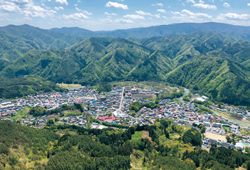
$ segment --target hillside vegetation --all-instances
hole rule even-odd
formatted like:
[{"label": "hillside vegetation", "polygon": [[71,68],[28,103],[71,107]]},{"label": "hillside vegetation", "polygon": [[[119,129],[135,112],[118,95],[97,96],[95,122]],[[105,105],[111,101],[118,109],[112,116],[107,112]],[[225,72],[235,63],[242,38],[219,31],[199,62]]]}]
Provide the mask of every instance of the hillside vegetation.
[{"label": "hillside vegetation", "polygon": [[[250,91],[249,87],[250,75],[250,57],[248,52],[250,51],[250,43],[245,41],[237,41],[235,38],[222,34],[210,32],[195,32],[195,33],[176,35],[171,35],[164,37],[158,37],[138,39],[130,38],[126,39],[120,38],[89,38],[79,42],[67,49],[59,50],[31,50],[21,57],[14,61],[10,62],[2,62],[0,75],[4,82],[14,82],[24,76],[37,76],[55,83],[79,84],[83,85],[90,84],[95,84],[103,82],[120,81],[125,81],[129,80],[136,81],[164,81],[190,88],[194,90],[198,90],[202,93],[208,95],[211,99],[237,105],[250,105]],[[14,97],[23,95],[22,91],[16,91],[8,95],[6,87],[7,83],[3,83],[2,88],[5,88],[2,97]],[[47,85],[52,89],[54,85]],[[45,91],[49,91],[47,87],[44,87]]]},{"label": "hillside vegetation", "polygon": [[[250,167],[250,158],[248,153],[224,148],[218,148],[212,147],[210,152],[201,149],[201,134],[196,130],[174,124],[169,120],[157,120],[153,126],[135,126],[131,127],[126,130],[109,128],[101,130],[93,129],[86,129],[77,126],[63,125],[51,125],[42,129],[37,129],[5,121],[0,121],[0,168],[5,170],[16,169],[21,169],[58,170],[56,169],[65,170],[85,169],[94,170],[117,170],[140,169],[147,169],[151,170],[160,169],[180,170],[213,169],[225,169],[232,170],[239,167]],[[141,131],[148,132],[149,136],[152,140],[143,137],[134,139],[133,135],[142,134]],[[60,136],[56,133],[65,134]]]}]

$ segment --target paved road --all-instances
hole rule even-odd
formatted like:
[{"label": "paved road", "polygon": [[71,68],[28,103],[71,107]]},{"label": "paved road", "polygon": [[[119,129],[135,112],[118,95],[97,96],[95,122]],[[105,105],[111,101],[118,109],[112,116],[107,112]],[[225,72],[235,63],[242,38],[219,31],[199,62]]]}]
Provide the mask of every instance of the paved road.
[{"label": "paved road", "polygon": [[121,99],[119,109],[119,111],[121,111],[123,102],[124,95],[125,87],[123,87],[122,90]]},{"label": "paved road", "polygon": [[94,95],[95,100],[97,100],[97,98],[95,94]]}]

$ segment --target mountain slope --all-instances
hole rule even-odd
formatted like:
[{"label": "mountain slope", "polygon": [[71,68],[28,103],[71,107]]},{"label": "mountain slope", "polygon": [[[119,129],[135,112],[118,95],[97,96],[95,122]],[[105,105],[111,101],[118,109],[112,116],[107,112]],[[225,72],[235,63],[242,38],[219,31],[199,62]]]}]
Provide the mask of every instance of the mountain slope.
[{"label": "mountain slope", "polygon": [[173,64],[170,58],[169,58],[161,52],[160,51],[156,51],[143,61],[143,63],[139,64],[135,69],[131,70],[131,71],[128,76],[128,79],[132,80],[143,81],[152,81],[152,80],[156,81],[163,80],[165,74],[172,70],[173,66]]},{"label": "mountain slope", "polygon": [[229,104],[241,104],[248,105],[250,104],[250,100],[248,96],[250,95],[250,70],[244,67],[239,64],[228,59],[211,56],[202,56],[190,62],[188,62],[178,67],[166,75],[166,81],[183,86],[188,87],[195,90],[200,90],[210,96],[212,99],[225,102]]},{"label": "mountain slope", "polygon": [[26,25],[17,26],[9,25],[10,26],[2,27],[0,29],[0,59],[4,59],[10,61],[12,61],[20,57],[24,54],[30,50],[57,49],[63,49],[70,46],[83,39],[83,38],[59,32],[54,32]]},{"label": "mountain slope", "polygon": [[89,33],[89,38],[90,37],[118,37],[125,38],[129,37],[140,38],[144,38],[160,36],[165,36],[173,34],[183,34],[201,31],[221,33],[228,35],[230,35],[238,39],[246,40],[250,41],[250,27],[244,26],[240,26],[221,23],[209,22],[207,23],[182,23],[166,25],[152,26],[151,27],[139,28],[126,29],[110,31],[102,31],[92,32],[90,34],[87,30],[79,28],[78,29],[74,28],[72,28],[51,29],[52,31],[65,32],[73,32],[78,34],[82,36],[87,34],[85,32]]},{"label": "mountain slope", "polygon": [[99,31],[95,32],[80,28],[75,27],[69,28],[56,28],[49,30],[45,30],[27,25],[16,26],[12,25],[0,27],[0,60],[4,60],[11,61],[17,59],[30,50],[62,49],[66,48],[84,39],[92,37],[109,37],[116,38],[114,37],[126,38],[130,37],[139,38],[144,38],[160,36],[165,36],[173,34],[180,34],[191,33],[199,31],[214,32],[232,36],[238,40],[245,40],[250,41],[250,31],[249,27],[231,25],[219,23],[182,23],[180,24],[175,24],[167,25],[155,26],[144,28],[137,28],[124,30],[104,31]]},{"label": "mountain slope", "polygon": [[164,37],[158,37],[138,39],[130,38],[125,39],[121,38],[87,38],[66,49],[60,50],[31,50],[21,57],[16,60],[9,63],[4,61],[0,63],[0,79],[5,81],[9,79],[13,80],[17,78],[25,76],[37,76],[55,83],[66,83],[93,84],[104,82],[132,80],[133,81],[165,81],[199,90],[208,95],[213,99],[219,101],[223,101],[232,104],[241,104],[248,105],[250,101],[249,92],[250,73],[249,69],[250,63],[250,57],[249,53],[250,47],[250,43],[245,41],[237,41],[233,37],[213,32],[195,32],[195,33],[176,35],[171,35]]}]

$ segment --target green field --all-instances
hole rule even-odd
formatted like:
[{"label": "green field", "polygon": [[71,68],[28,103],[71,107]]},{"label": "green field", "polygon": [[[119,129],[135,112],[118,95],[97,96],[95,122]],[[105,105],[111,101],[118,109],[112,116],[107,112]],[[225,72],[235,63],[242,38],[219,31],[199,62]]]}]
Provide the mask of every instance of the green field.
[{"label": "green field", "polygon": [[81,87],[81,85],[79,84],[68,84],[60,83],[62,84],[57,83],[58,86],[62,88],[68,89]]},{"label": "green field", "polygon": [[28,112],[29,114],[30,109],[27,105],[26,107],[25,105],[24,110],[18,111],[17,114],[16,114],[12,117],[10,119],[18,121],[16,120],[22,120],[24,118],[28,117]]},{"label": "green field", "polygon": [[132,137],[131,141],[137,141],[140,137],[141,139],[141,137],[143,133],[143,131],[136,131],[135,134],[132,135]]}]

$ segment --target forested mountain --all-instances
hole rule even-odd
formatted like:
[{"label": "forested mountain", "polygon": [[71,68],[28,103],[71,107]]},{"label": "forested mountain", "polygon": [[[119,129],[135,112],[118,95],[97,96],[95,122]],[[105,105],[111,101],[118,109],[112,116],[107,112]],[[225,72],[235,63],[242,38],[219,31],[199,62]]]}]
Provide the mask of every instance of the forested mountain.
[{"label": "forested mountain", "polygon": [[17,26],[11,25],[3,27],[0,27],[0,63],[2,59],[3,60],[12,61],[20,57],[30,50],[62,49],[66,48],[86,38],[95,37],[109,37],[116,38],[114,37],[126,38],[130,37],[139,38],[145,38],[161,36],[165,36],[173,34],[182,34],[195,32],[200,31],[209,31],[221,33],[225,35],[229,35],[233,37],[238,40],[245,40],[250,41],[250,31],[249,27],[239,26],[217,23],[203,23],[199,24],[195,23],[182,23],[180,24],[176,24],[156,26],[144,28],[139,28],[123,30],[105,31],[96,31],[96,32],[80,28],[75,27],[69,28],[54,28],[50,30],[46,30],[26,25]]},{"label": "forested mountain", "polygon": [[4,80],[10,79],[11,80],[25,76],[38,76],[55,83],[68,83],[93,84],[105,82],[131,80],[136,81],[164,81],[198,90],[207,95],[212,99],[225,102],[231,104],[237,104],[250,105],[250,92],[249,88],[250,78],[250,42],[239,40],[233,37],[218,33],[210,32],[195,32],[189,34],[171,35],[163,37],[157,37],[137,39],[133,38],[88,38],[78,42],[69,48],[57,50],[31,50],[21,57],[14,61],[0,63],[0,74]]},{"label": "forested mountain", "polygon": [[0,29],[0,60],[3,60],[12,61],[20,57],[27,52],[34,49],[36,50],[49,49],[63,49],[70,46],[83,39],[82,37],[79,37],[75,35],[66,34],[61,32],[54,32],[34,27],[27,25],[23,25],[19,26],[9,25],[10,26],[2,27]]}]

